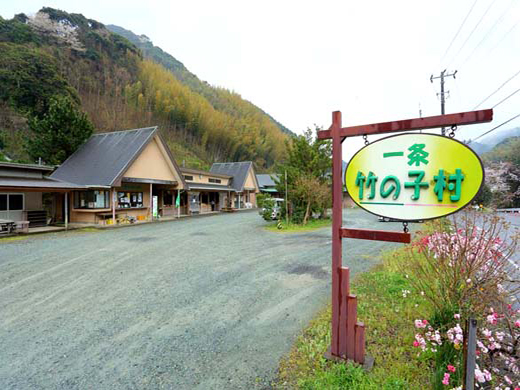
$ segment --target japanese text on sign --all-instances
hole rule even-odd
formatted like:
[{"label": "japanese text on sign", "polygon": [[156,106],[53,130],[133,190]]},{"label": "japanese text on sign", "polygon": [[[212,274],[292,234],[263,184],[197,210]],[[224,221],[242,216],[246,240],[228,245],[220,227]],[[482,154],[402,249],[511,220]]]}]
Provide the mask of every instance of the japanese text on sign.
[{"label": "japanese text on sign", "polygon": [[[483,171],[481,162],[474,152],[462,143],[448,138],[430,134],[405,134],[379,140],[365,147],[354,156],[349,164],[345,174],[345,183],[352,198],[358,205],[376,214],[403,220],[408,220],[434,218],[454,212],[467,204],[477,193],[483,181]],[[401,208],[395,206],[414,206]]]}]

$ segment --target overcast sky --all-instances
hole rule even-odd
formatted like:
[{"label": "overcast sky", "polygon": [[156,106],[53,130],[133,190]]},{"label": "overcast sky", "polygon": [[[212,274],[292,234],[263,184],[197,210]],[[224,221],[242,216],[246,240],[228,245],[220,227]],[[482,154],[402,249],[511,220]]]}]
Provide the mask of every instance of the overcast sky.
[{"label": "overcast sky", "polygon": [[[344,126],[418,117],[420,108],[423,116],[440,114],[439,79],[430,84],[430,76],[446,68],[451,72],[458,70],[456,79],[448,78],[446,84],[449,95],[446,105],[446,113],[471,110],[520,69],[520,0],[454,0],[308,1],[231,1],[227,0],[211,1],[140,1],[0,0],[0,14],[7,19],[18,13],[34,13],[44,5],[82,14],[105,24],[116,24],[139,34],[145,34],[157,45],[185,64],[188,69],[211,84],[234,90],[263,109],[297,134],[316,124],[325,127],[330,126],[332,110],[342,110]],[[520,113],[520,92],[495,109],[495,120],[490,124],[469,126],[461,130],[458,138],[472,138]],[[520,87],[520,74],[480,107],[490,108]],[[359,147],[360,141],[344,145],[346,154]],[[446,51],[473,5],[473,9],[446,55]],[[519,118],[503,128],[520,126]]]}]

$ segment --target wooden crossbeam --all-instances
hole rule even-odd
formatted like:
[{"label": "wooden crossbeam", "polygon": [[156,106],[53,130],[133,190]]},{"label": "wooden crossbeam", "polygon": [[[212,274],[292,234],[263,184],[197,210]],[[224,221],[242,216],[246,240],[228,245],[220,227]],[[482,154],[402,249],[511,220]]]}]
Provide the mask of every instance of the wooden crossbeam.
[{"label": "wooden crossbeam", "polygon": [[[493,118],[493,109],[465,112],[443,115],[387,122],[339,128],[339,135],[342,137],[349,137],[374,134],[378,134],[436,128],[474,124],[490,122]],[[332,139],[332,132],[330,128],[329,130],[323,130],[318,132],[318,139]]]},{"label": "wooden crossbeam", "polygon": [[341,228],[341,236],[345,238],[349,238],[369,240],[384,241],[390,242],[411,243],[411,237],[410,233],[399,232],[391,231],[386,231],[366,229],[359,229]]}]

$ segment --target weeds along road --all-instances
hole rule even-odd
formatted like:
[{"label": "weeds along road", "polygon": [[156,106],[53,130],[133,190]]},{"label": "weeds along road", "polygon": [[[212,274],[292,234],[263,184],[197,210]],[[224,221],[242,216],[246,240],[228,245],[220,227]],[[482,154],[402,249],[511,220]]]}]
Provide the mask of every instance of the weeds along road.
[{"label": "weeds along road", "polygon": [[[264,223],[256,212],[243,212],[102,231],[57,233],[0,244],[0,389],[141,389],[146,388],[199,389],[266,387],[275,376],[279,358],[289,350],[295,338],[316,312],[328,302],[330,291],[330,228],[300,234],[281,234],[264,231]],[[394,245],[378,242],[345,240],[345,261],[355,273],[370,269],[381,249]],[[360,210],[347,210],[348,226],[401,229],[399,224],[377,222],[377,218]]]}]

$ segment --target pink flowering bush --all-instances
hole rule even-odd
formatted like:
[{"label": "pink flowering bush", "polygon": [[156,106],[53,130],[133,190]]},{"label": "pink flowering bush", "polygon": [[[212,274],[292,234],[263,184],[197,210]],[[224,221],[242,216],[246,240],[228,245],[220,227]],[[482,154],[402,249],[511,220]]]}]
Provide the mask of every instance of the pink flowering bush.
[{"label": "pink flowering bush", "polygon": [[500,237],[505,236],[511,227],[499,218],[486,216],[479,213],[466,213],[461,217],[450,218],[451,225],[447,226],[446,221],[432,223],[434,232],[423,236],[406,250],[406,260],[402,265],[402,272],[409,274],[412,285],[428,299],[444,322],[450,322],[454,313],[461,313],[465,319],[471,313],[481,313],[485,308],[502,301],[517,288],[511,279],[511,269],[518,266],[511,264],[509,260],[515,251],[518,235],[505,242]]},{"label": "pink flowering bush", "polygon": [[[425,227],[431,229],[407,249],[405,259],[401,264],[401,272],[409,275],[412,287],[429,301],[433,309],[429,320],[418,319],[414,321],[416,332],[413,343],[420,355],[433,360],[435,364],[433,383],[435,389],[453,389],[462,384],[463,374],[464,325],[467,318],[472,317],[479,319],[477,351],[478,358],[475,379],[478,387],[498,389],[520,389],[519,351],[520,329],[520,316],[506,305],[518,289],[517,281],[511,279],[518,267],[509,260],[515,252],[518,235],[508,234],[510,226],[496,217],[473,213],[466,213],[462,216],[432,222]],[[507,309],[490,310],[490,307]],[[504,242],[501,237],[508,237]]]}]

